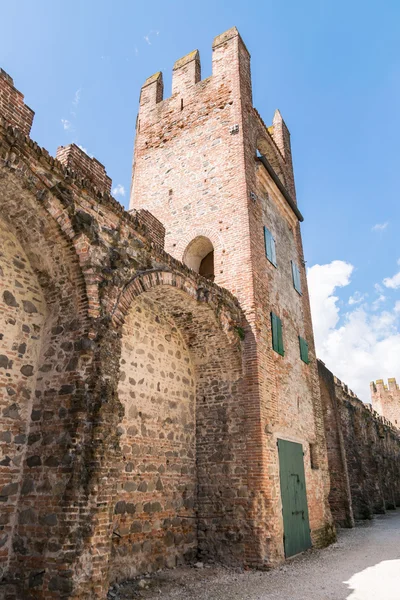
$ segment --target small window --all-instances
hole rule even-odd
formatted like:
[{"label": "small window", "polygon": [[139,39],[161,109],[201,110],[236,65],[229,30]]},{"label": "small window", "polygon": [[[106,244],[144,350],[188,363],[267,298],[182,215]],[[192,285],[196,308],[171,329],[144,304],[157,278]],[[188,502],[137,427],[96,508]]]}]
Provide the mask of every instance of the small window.
[{"label": "small window", "polygon": [[268,228],[264,226],[265,249],[268,260],[276,267],[277,267],[276,255],[276,251],[275,240]]},{"label": "small window", "polygon": [[300,294],[302,294],[301,287],[300,271],[297,265],[294,261],[291,261],[292,271],[294,289]]},{"label": "small window", "polygon": [[300,357],[303,362],[307,364],[309,364],[309,358],[308,345],[307,341],[300,336],[299,337]]},{"label": "small window", "polygon": [[272,340],[272,346],[274,350],[282,356],[284,356],[284,351],[282,329],[282,323],[280,318],[272,312],[271,313]]}]

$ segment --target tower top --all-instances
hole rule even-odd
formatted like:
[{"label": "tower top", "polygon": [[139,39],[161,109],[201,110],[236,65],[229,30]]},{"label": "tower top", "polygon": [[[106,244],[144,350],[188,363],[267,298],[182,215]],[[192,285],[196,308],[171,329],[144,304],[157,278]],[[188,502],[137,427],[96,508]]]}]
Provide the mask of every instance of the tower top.
[{"label": "tower top", "polygon": [[396,378],[388,378],[388,382],[385,386],[384,380],[380,379],[371,382],[370,386],[371,390],[371,399],[373,408],[382,416],[389,420],[396,427],[400,429],[400,388],[396,381]]}]

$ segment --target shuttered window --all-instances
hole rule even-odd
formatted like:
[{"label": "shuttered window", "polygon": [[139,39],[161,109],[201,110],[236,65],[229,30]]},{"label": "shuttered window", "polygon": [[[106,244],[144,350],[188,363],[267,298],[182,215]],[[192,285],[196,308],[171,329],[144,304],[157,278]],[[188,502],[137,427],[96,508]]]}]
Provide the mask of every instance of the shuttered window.
[{"label": "shuttered window", "polygon": [[264,226],[265,249],[268,260],[276,267],[277,267],[276,255],[276,251],[275,240],[268,228]]},{"label": "shuttered window", "polygon": [[300,357],[303,362],[307,364],[309,364],[308,344],[305,339],[303,339],[300,335],[299,337]]},{"label": "shuttered window", "polygon": [[282,323],[280,318],[272,312],[271,313],[272,340],[272,346],[275,351],[284,357],[284,351],[282,329]]},{"label": "shuttered window", "polygon": [[302,294],[301,287],[300,271],[297,265],[294,261],[291,261],[292,271],[293,283],[294,287],[299,294]]}]

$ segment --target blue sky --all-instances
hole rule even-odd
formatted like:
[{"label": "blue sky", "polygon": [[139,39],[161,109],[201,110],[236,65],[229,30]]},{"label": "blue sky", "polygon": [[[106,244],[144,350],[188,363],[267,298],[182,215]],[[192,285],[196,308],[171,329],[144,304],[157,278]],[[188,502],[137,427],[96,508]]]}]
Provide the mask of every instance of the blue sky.
[{"label": "blue sky", "polygon": [[[318,350],[327,365],[368,400],[367,380],[395,375],[400,381],[400,343],[400,303],[400,278],[392,279],[400,270],[399,225],[400,207],[397,177],[400,166],[398,144],[400,129],[400,38],[399,34],[400,4],[395,1],[292,0],[264,1],[255,4],[239,1],[204,0],[200,3],[160,0],[151,2],[87,0],[63,2],[56,0],[23,0],[2,5],[3,28],[0,43],[0,64],[14,79],[16,87],[24,93],[27,104],[36,111],[32,137],[54,154],[57,147],[75,141],[104,164],[116,188],[121,185],[126,191],[117,198],[126,206],[128,201],[135,121],[141,83],[153,72],[163,70],[166,96],[170,94],[173,61],[197,47],[200,51],[203,78],[211,74],[211,43],[215,36],[236,24],[252,56],[254,103],[266,122],[270,122],[275,108],[279,107],[291,131],[299,206],[305,216],[303,235],[306,264],[325,266],[324,270],[313,269],[310,279]],[[360,309],[364,315],[364,327],[354,332],[350,342],[347,337],[355,319],[360,319]],[[333,310],[323,323],[316,313],[333,306]],[[355,364],[348,355],[356,353]]]}]

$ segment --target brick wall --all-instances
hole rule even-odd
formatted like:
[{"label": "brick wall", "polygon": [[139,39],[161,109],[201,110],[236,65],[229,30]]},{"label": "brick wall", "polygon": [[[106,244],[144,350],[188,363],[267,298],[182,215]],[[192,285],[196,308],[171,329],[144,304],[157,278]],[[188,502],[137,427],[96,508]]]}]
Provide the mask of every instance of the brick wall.
[{"label": "brick wall", "polygon": [[142,222],[146,229],[146,233],[152,240],[156,244],[162,248],[164,248],[165,242],[165,228],[161,222],[148,211],[144,209],[130,211],[137,215],[138,219]]},{"label": "brick wall", "polygon": [[[212,76],[205,80],[200,79],[200,61],[198,52],[193,52],[175,63],[173,71],[172,97],[163,99],[162,73],[157,73],[146,81],[141,92],[134,154],[131,208],[145,208],[157,217],[166,227],[165,249],[179,260],[185,260],[185,252],[194,240],[203,240],[208,253],[211,243],[214,250],[215,281],[237,296],[246,315],[245,346],[246,397],[248,420],[246,437],[252,441],[247,450],[248,485],[253,495],[253,519],[259,528],[259,543],[247,548],[248,560],[255,564],[274,564],[283,558],[283,537],[277,440],[280,436],[303,444],[311,528],[314,544],[323,544],[331,539],[331,520],[328,502],[329,482],[324,429],[300,229],[297,215],[269,173],[257,158],[257,149],[266,155],[280,183],[296,203],[289,132],[279,112],[275,114],[272,128],[268,129],[252,105],[252,97],[249,53],[235,28],[217,37],[213,43]],[[281,358],[272,348],[270,314],[272,310],[283,319],[285,356]],[[278,267],[273,266],[266,258],[263,225],[273,230],[277,243]],[[310,351],[310,364],[302,363],[299,354],[299,335],[308,340]],[[293,287],[291,260],[295,261],[301,272],[302,296]],[[312,443],[320,458],[320,469],[311,469],[309,447]]]},{"label": "brick wall", "polygon": [[399,505],[400,501],[400,436],[390,423],[378,415],[371,407],[360,400],[319,361],[319,368],[328,450],[329,467],[331,476],[331,485],[330,500],[332,512],[337,523],[343,526],[352,526],[355,519],[371,518],[374,513],[382,513]]},{"label": "brick wall", "polygon": [[395,378],[389,378],[386,386],[383,380],[378,380],[375,382],[371,382],[371,400],[373,408],[383,417],[392,423],[392,425],[398,429],[400,429],[400,390]]},{"label": "brick wall", "polygon": [[62,146],[57,149],[56,158],[60,161],[62,165],[74,171],[86,179],[101,192],[111,193],[111,189],[112,181],[107,175],[105,168],[96,158],[90,157],[80,148],[76,144],[71,144],[67,146]]},{"label": "brick wall", "polygon": [[3,383],[0,408],[2,526],[3,590],[9,600],[33,596],[48,600],[63,597],[106,598],[109,581],[190,558],[196,553],[234,563],[243,562],[245,540],[254,539],[243,435],[247,415],[243,385],[241,328],[244,317],[232,295],[180,265],[148,236],[139,215],[127,213],[115,200],[68,170],[31,141],[4,129],[0,120],[2,155],[0,165],[2,248],[1,260],[0,376]]},{"label": "brick wall", "polygon": [[34,117],[34,113],[24,102],[24,95],[16,89],[12,78],[2,69],[0,69],[0,113],[7,121],[11,125],[18,128],[23,134],[29,136]]}]

